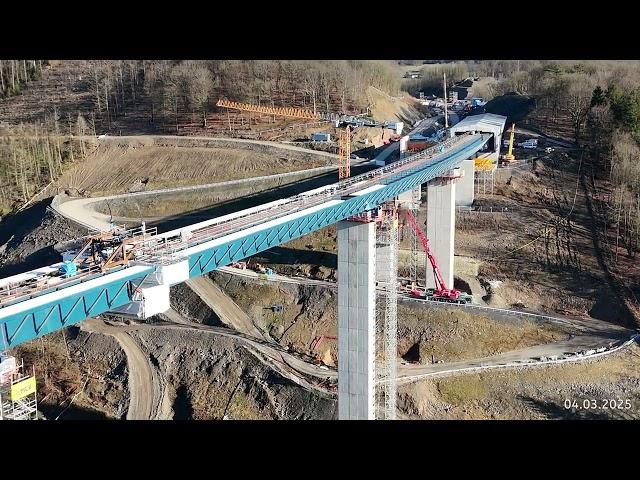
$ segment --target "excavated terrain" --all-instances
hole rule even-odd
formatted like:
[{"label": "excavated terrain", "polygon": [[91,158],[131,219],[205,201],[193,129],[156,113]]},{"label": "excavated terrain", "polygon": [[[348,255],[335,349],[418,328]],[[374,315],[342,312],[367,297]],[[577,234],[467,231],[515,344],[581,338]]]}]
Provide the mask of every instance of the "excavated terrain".
[{"label": "excavated terrain", "polygon": [[133,333],[149,354],[152,362],[165,383],[165,395],[172,407],[173,419],[328,419],[334,416],[336,401],[305,390],[283,378],[261,362],[257,357],[243,346],[232,340],[201,332],[154,330]]},{"label": "excavated terrain", "polygon": [[[573,332],[553,324],[516,319],[508,319],[468,313],[459,309],[431,308],[423,304],[400,301],[398,307],[398,356],[413,362],[432,363],[432,354],[436,360],[451,361],[477,358],[535,345],[554,342],[565,339]],[[337,326],[337,303],[336,290],[318,286],[287,284],[278,284],[265,280],[247,279],[220,272],[212,272],[211,277],[251,318],[254,324],[282,344],[308,354],[313,340],[320,335],[336,336]],[[337,360],[337,344],[335,340],[330,340],[321,346],[319,354],[324,355],[328,349],[333,360]],[[274,312],[271,307],[275,305],[283,305],[282,312]]]},{"label": "excavated terrain", "polygon": [[74,192],[79,191],[91,196],[125,193],[129,191],[148,190],[205,184],[295,171],[324,166],[331,163],[331,157],[266,145],[225,141],[154,137],[128,138],[112,137],[96,141],[86,159],[69,170],[58,180],[53,188],[70,189]]}]

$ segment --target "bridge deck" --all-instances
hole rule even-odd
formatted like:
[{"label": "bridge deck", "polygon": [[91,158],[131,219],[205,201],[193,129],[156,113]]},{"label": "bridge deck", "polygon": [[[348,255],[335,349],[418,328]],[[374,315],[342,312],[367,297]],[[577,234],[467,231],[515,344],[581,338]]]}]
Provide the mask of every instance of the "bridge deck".
[{"label": "bridge deck", "polygon": [[[103,273],[79,271],[79,277],[64,278],[50,274],[58,264],[31,272],[0,280],[0,321],[2,341],[0,347],[11,346],[128,303],[133,286],[139,285],[146,276],[154,271],[156,266],[188,259],[190,277],[197,276],[252,255],[370,209],[383,202],[432,179],[453,168],[481,148],[488,139],[487,135],[466,135],[447,140],[442,144],[384,167],[308,192],[150,237],[142,245],[134,262],[129,267],[122,267]],[[33,282],[35,272],[38,278],[55,278],[55,285],[48,285],[46,281]],[[24,295],[14,295],[25,286],[26,281],[30,286]],[[81,303],[85,308],[77,308]]]}]

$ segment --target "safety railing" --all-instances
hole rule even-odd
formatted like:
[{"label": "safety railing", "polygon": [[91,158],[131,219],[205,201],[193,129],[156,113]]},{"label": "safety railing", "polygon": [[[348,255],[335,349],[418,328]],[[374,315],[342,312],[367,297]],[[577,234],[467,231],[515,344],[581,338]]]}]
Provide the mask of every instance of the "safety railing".
[{"label": "safety railing", "polygon": [[[46,275],[42,275],[22,281],[18,284],[10,284],[0,289],[0,308],[7,306],[15,300],[32,298],[46,292],[57,291],[94,278],[103,273],[99,265],[91,265],[89,266],[81,267],[75,275],[71,277],[66,277],[62,274],[58,272]],[[110,272],[114,272],[113,268]]]}]

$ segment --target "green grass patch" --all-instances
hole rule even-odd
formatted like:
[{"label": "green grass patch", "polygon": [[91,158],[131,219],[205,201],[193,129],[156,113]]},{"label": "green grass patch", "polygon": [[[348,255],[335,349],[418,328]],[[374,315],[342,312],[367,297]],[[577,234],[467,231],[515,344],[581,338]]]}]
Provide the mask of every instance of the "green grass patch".
[{"label": "green grass patch", "polygon": [[442,380],[437,383],[437,387],[442,399],[446,402],[456,406],[459,406],[470,402],[484,399],[487,394],[487,390],[485,384],[479,377],[473,376],[462,376],[464,377],[453,378]]}]

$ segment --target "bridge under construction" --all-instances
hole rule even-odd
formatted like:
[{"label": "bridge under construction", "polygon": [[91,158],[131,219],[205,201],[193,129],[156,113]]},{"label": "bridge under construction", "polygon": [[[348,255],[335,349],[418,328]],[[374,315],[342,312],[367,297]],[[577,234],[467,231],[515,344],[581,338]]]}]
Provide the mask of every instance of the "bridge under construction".
[{"label": "bridge under construction", "polygon": [[[116,229],[77,240],[77,248],[64,254],[62,262],[0,280],[0,348],[7,349],[97,315],[108,312],[147,318],[169,310],[169,287],[333,224],[338,223],[338,285],[339,419],[393,418],[395,413],[394,371],[389,370],[395,362],[395,303],[397,263],[397,206],[415,209],[415,189],[427,183],[427,230],[444,279],[453,285],[453,242],[455,215],[456,180],[461,176],[459,165],[480,150],[490,140],[491,134],[465,133],[414,155],[406,156],[391,164],[311,191],[163,233],[143,227],[129,230]],[[376,334],[376,315],[383,316],[384,329]],[[376,298],[376,282],[385,291]],[[376,411],[376,395],[383,398]],[[378,216],[370,214],[381,210],[387,215]]]}]

